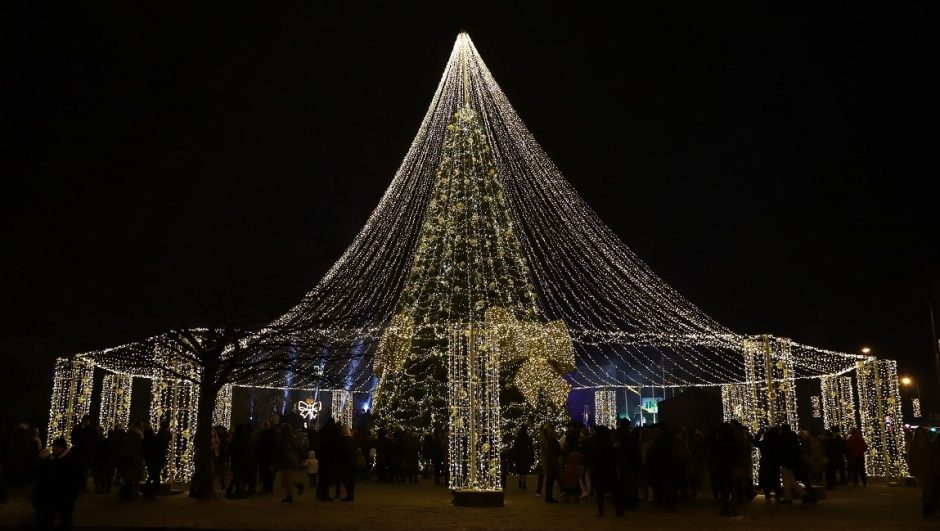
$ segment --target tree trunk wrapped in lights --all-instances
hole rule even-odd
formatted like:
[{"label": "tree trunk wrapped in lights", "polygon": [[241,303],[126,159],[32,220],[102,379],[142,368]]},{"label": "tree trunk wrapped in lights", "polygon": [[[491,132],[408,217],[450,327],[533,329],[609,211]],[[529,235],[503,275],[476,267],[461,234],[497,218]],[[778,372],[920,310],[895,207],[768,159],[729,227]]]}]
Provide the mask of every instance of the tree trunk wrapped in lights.
[{"label": "tree trunk wrapped in lights", "polygon": [[500,435],[501,416],[499,395],[500,353],[491,338],[491,329],[455,323],[450,337],[448,354],[449,460],[450,472],[449,477],[451,490],[486,492],[501,490]]},{"label": "tree trunk wrapped in lights", "polygon": [[213,412],[212,421],[212,426],[221,426],[231,430],[233,387],[230,383],[221,387],[217,396]]},{"label": "tree trunk wrapped in lights", "polygon": [[868,444],[868,450],[866,454],[866,469],[869,475],[893,478],[908,477],[909,473],[906,458],[905,443],[896,364],[894,360],[871,359],[857,363],[856,368],[858,383],[859,406],[862,434]]},{"label": "tree trunk wrapped in lights", "polygon": [[133,379],[132,375],[116,374],[108,374],[103,377],[99,415],[99,422],[105,433],[107,433],[116,428],[126,429],[130,419],[130,411],[132,395]]},{"label": "tree trunk wrapped in lights", "polygon": [[858,427],[855,410],[855,400],[853,390],[852,378],[848,376],[824,376],[820,378],[822,398],[822,406],[824,425],[828,430],[838,426],[845,435],[852,429]]},{"label": "tree trunk wrapped in lights", "polygon": [[51,444],[53,440],[59,437],[69,438],[73,427],[90,411],[93,386],[94,364],[82,358],[56,358],[47,435],[47,443]]},{"label": "tree trunk wrapped in lights", "polygon": [[[154,430],[158,430],[161,423],[167,422],[172,436],[168,451],[167,462],[160,481],[180,483],[187,482],[193,477],[194,468],[195,438],[199,413],[200,389],[191,379],[183,379],[184,374],[196,378],[194,368],[167,349],[157,347],[155,355],[161,361],[159,366],[167,369],[156,369],[152,382],[150,414],[150,423]],[[211,422],[214,409],[208,410],[207,420]]]}]

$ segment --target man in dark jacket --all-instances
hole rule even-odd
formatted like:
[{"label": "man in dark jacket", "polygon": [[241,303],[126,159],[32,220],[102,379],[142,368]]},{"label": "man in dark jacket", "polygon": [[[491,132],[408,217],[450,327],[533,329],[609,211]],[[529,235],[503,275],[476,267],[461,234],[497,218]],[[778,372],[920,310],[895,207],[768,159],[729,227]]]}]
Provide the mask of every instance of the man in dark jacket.
[{"label": "man in dark jacket", "polygon": [[233,498],[243,498],[248,495],[247,488],[250,471],[252,466],[256,466],[255,452],[251,443],[248,424],[240,424],[235,427],[229,448],[232,476],[231,480],[226,489],[226,497]]},{"label": "man in dark jacket", "polygon": [[275,472],[274,465],[274,456],[278,438],[277,429],[270,420],[265,420],[261,426],[256,447],[257,453],[257,462],[260,473],[261,485],[262,483],[260,494],[264,495],[273,493],[273,488]]},{"label": "man in dark jacket", "polygon": [[342,498],[342,501],[353,501],[355,485],[357,460],[356,455],[356,445],[350,430],[347,426],[340,426],[341,433],[337,447],[337,470],[339,474],[339,478],[346,492],[346,496]]},{"label": "man in dark jacket", "polygon": [[322,429],[319,430],[315,449],[317,458],[319,462],[319,474],[316,492],[316,499],[322,501],[333,501],[329,494],[329,488],[336,480],[337,456],[338,434],[338,427],[331,417],[326,422]]},{"label": "man in dark jacket", "polygon": [[557,503],[553,496],[553,492],[554,484],[560,470],[561,450],[560,445],[554,428],[549,422],[544,423],[540,432],[539,451],[539,457],[545,478],[545,501],[548,503]]},{"label": "man in dark jacket", "polygon": [[64,529],[71,529],[74,506],[81,488],[83,480],[81,464],[73,453],[69,451],[65,439],[60,437],[53,442],[51,453],[39,463],[33,497],[33,504],[37,514],[37,523],[40,528],[50,528],[57,515]]}]

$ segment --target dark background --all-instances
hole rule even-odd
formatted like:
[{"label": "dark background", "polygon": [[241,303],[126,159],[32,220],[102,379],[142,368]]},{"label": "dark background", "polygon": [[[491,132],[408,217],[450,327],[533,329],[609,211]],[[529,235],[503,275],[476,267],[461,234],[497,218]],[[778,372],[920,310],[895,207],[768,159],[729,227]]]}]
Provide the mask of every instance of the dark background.
[{"label": "dark background", "polygon": [[22,417],[45,426],[53,357],[133,340],[159,331],[176,317],[196,322],[205,303],[233,290],[249,295],[259,320],[277,316],[310,289],[351,241],[389,183],[420,123],[459,29],[466,29],[504,91],[543,147],[591,206],[662,277],[719,321],[742,333],[766,332],[849,353],[868,344],[876,354],[899,360],[902,372],[913,374],[925,394],[936,390],[928,310],[931,297],[940,315],[940,217],[937,213],[937,88],[929,79],[937,59],[927,53],[935,13],[904,7],[869,9],[850,2],[790,5],[624,3],[510,4],[461,3],[449,11],[397,2],[358,5],[322,3],[201,7],[160,3],[109,6],[30,6],[5,14],[2,118],[10,139],[4,143],[4,321],[0,385],[3,427]]}]

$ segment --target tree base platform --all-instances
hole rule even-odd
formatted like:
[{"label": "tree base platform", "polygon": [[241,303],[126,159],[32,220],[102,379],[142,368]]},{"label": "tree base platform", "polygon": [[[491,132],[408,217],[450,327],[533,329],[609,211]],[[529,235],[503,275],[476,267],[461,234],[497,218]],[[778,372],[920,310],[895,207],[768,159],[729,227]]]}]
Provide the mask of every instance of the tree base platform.
[{"label": "tree base platform", "polygon": [[504,491],[484,491],[462,490],[452,490],[453,497],[452,502],[454,506],[475,507],[504,507]]}]

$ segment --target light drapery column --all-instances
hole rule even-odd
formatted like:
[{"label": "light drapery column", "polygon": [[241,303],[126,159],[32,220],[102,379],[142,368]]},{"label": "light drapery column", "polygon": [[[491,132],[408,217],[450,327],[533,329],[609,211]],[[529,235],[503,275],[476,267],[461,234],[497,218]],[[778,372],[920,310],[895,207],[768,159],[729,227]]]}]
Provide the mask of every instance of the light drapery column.
[{"label": "light drapery column", "polygon": [[162,473],[161,482],[186,482],[191,479],[194,468],[194,449],[199,401],[199,390],[192,380],[197,376],[195,368],[170,349],[158,347],[154,353],[157,365],[152,382],[150,421],[153,429],[157,430],[162,422],[168,422],[172,437],[167,458],[167,464]]},{"label": "light drapery column", "polygon": [[353,396],[351,392],[340,389],[331,391],[331,414],[335,422],[351,428],[353,415]]},{"label": "light drapery column", "polygon": [[858,382],[859,406],[862,434],[869,446],[866,456],[866,469],[869,475],[884,477],[907,477],[909,473],[906,459],[905,444],[902,423],[901,403],[899,394],[896,361],[892,360],[870,359],[856,364]]},{"label": "light drapery column", "polygon": [[495,339],[488,338],[490,330],[470,324],[465,325],[455,324],[452,328],[448,347],[448,374],[450,485],[451,490],[501,491],[499,381],[500,357]]},{"label": "light drapery column", "polygon": [[844,435],[854,428],[858,427],[855,411],[855,400],[853,390],[852,378],[848,376],[824,376],[820,378],[822,401],[822,409],[825,428],[830,429],[838,426]]},{"label": "light drapery column", "polygon": [[133,379],[132,375],[116,374],[108,374],[103,377],[99,417],[99,423],[106,433],[116,428],[127,428],[129,421],[132,395]]},{"label": "light drapery column", "polygon": [[605,390],[595,390],[595,424],[599,426],[606,426],[612,429],[616,429],[617,417],[616,391],[612,390]]},{"label": "light drapery column", "polygon": [[794,429],[798,429],[797,403],[795,391],[793,359],[790,354],[790,340],[766,335],[744,340],[745,370],[747,382],[754,389],[749,393],[752,403],[748,407],[754,408],[753,414],[757,417],[757,429],[788,424]]},{"label": "light drapery column", "polygon": [[94,363],[80,358],[57,358],[55,365],[47,434],[47,446],[56,438],[63,437],[68,441],[73,426],[78,423],[83,416],[88,414],[90,410],[93,387]]}]

